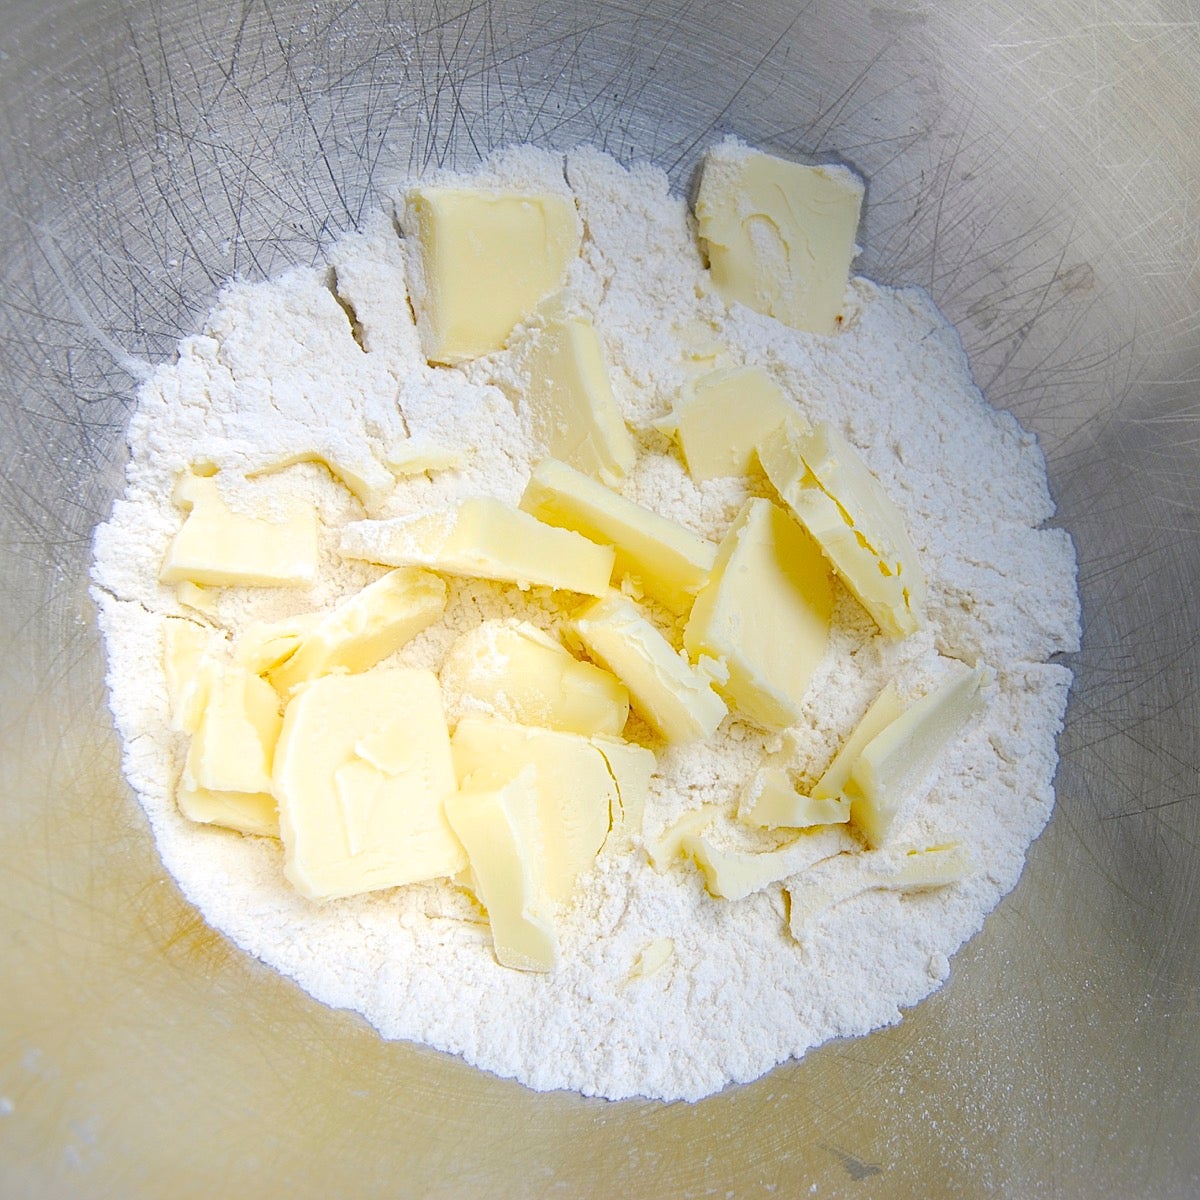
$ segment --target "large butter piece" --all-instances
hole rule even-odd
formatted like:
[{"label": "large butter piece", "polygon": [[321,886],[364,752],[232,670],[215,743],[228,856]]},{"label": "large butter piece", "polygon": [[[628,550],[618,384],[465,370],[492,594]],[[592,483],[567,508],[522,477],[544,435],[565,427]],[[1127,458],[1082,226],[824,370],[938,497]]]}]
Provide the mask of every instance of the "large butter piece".
[{"label": "large butter piece", "polygon": [[778,849],[758,852],[719,848],[704,834],[688,834],[682,840],[682,851],[693,859],[704,875],[707,891],[716,898],[738,900],[799,873],[825,858],[853,849],[857,843],[842,825],[829,825],[800,833],[794,841]]},{"label": "large butter piece", "polygon": [[833,600],[825,560],[811,539],[786,511],[762,498],[748,500],[721,543],[711,577],[697,597],[685,629],[684,646],[694,661],[704,654],[725,664],[729,677],[719,688],[737,710],[767,728],[782,728],[798,720],[802,702],[811,675],[826,653]]},{"label": "large butter piece", "polygon": [[572,625],[588,654],[614,673],[628,687],[632,704],[666,741],[673,743],[697,741],[710,737],[726,714],[726,705],[712,687],[712,675],[694,666],[670,644],[633,602],[614,591],[588,604],[576,613]]},{"label": "large butter piece", "polygon": [[848,822],[850,815],[850,801],[839,794],[829,797],[806,796],[797,790],[787,770],[779,765],[768,764],[756,772],[741,799],[738,816],[744,823],[761,828],[802,828]]},{"label": "large butter piece", "polygon": [[716,556],[715,545],[691,531],[627,499],[564,463],[549,458],[536,465],[519,506],[548,524],[572,530],[597,543],[615,548],[615,581],[630,578],[639,583],[644,592],[677,614],[686,613],[709,574]]},{"label": "large butter piece", "polygon": [[556,901],[568,901],[581,874],[590,868],[608,836],[614,813],[620,811],[616,781],[600,749],[580,735],[481,718],[465,718],[458,723],[452,739],[453,763],[459,780],[480,788],[499,788],[515,779],[527,766],[534,769],[533,790],[536,796],[544,883],[548,895]]},{"label": "large butter piece", "polygon": [[813,920],[831,907],[871,890],[915,891],[947,886],[967,878],[973,869],[970,854],[960,843],[951,842],[927,847],[914,846],[842,856],[817,864],[789,889],[789,933],[799,941],[803,941]]},{"label": "large butter piece", "polygon": [[637,448],[614,397],[601,344],[590,318],[550,315],[530,331],[530,344],[523,359],[529,382],[522,399],[530,415],[533,434],[549,455],[605,482],[614,484],[624,477],[636,462]]},{"label": "large butter piece", "polygon": [[721,369],[705,373],[687,384],[674,414],[676,434],[689,473],[697,482],[719,477],[748,475],[754,464],[757,444],[778,426],[789,420],[807,428],[807,422],[770,376],[759,367],[746,366]]},{"label": "large butter piece", "polygon": [[439,674],[448,707],[462,711],[480,711],[515,723],[541,726],[586,735],[598,734],[619,735],[629,715],[629,691],[610,673],[589,662],[580,661],[553,638],[527,622],[511,623],[487,620],[458,639],[450,649]]},{"label": "large butter piece", "polygon": [[726,302],[739,302],[797,329],[826,334],[834,332],[841,320],[864,192],[863,182],[847,168],[838,166],[805,166],[755,151],[729,139],[706,153],[695,209],[699,235],[708,258],[713,281]]},{"label": "large butter piece", "polygon": [[903,711],[863,746],[856,756],[843,789],[851,801],[851,820],[872,848],[885,843],[893,831],[902,827],[911,800],[945,748],[986,704],[982,689],[994,676],[986,666],[972,670],[961,671]]},{"label": "large butter piece", "polygon": [[380,669],[357,675],[326,675],[302,685],[288,705],[274,761],[273,786],[278,803],[287,877],[302,894],[313,899],[331,898],[453,875],[467,866],[465,853],[446,820],[444,802],[457,785],[436,677],[426,670]]},{"label": "large butter piece", "polygon": [[543,299],[561,288],[568,266],[578,253],[582,229],[572,198],[564,195],[477,190],[437,186],[415,188],[408,192],[404,226],[418,253],[409,256],[410,288],[421,345],[429,361],[451,365],[503,348],[515,326],[529,316]]},{"label": "large butter piece", "polygon": [[282,723],[278,697],[268,683],[242,666],[208,659],[201,665],[203,706],[189,746],[176,796],[181,812],[191,820],[222,825],[246,833],[275,835],[278,831],[272,788],[272,764]]},{"label": "large butter piece", "polygon": [[344,527],[340,549],[344,556],[395,566],[424,566],[448,574],[513,582],[522,587],[537,585],[591,595],[604,594],[616,559],[612,547],[602,546],[569,529],[556,528],[490,497],[473,497],[462,502],[457,508],[385,520],[351,522]]},{"label": "large butter piece", "polygon": [[270,681],[284,694],[301,682],[336,671],[363,672],[381,661],[443,615],[446,601],[446,585],[436,574],[413,568],[397,568],[381,577],[320,618],[312,629],[301,637],[291,655],[268,672]]},{"label": "large butter piece", "polygon": [[782,425],[759,444],[759,458],[773,486],[824,551],[840,577],[884,632],[899,637],[915,632],[924,621],[925,580],[902,517],[873,474],[848,442],[824,422],[808,433]]},{"label": "large butter piece", "polygon": [[182,526],[170,544],[158,577],[163,584],[190,583],[213,586],[298,586],[310,583],[315,574],[318,560],[318,529],[316,511],[309,505],[296,505],[288,518],[277,522],[231,512],[220,496],[215,475],[202,475],[190,472],[181,478],[175,490],[175,501],[188,512]]},{"label": "large butter piece", "polygon": [[534,767],[526,767],[510,781],[495,787],[469,777],[460,790],[447,798],[446,811],[451,825],[467,852],[475,894],[487,911],[497,960],[504,966],[525,971],[551,971],[557,963],[558,950],[552,906],[543,886],[543,858]]}]

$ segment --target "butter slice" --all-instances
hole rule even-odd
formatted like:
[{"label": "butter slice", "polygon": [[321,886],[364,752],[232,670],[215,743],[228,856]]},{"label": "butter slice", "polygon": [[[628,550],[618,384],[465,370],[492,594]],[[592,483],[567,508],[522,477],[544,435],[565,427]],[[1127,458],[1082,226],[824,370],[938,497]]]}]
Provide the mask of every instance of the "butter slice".
[{"label": "butter slice", "polygon": [[556,901],[569,900],[579,877],[592,866],[608,835],[619,800],[616,782],[601,751],[581,735],[519,725],[485,718],[465,718],[458,723],[452,739],[453,764],[459,781],[477,788],[499,788],[517,778],[526,767],[534,768],[533,789],[536,796],[544,883],[547,894]]},{"label": "butter slice", "polygon": [[676,434],[689,474],[696,481],[749,474],[754,464],[757,444],[778,426],[788,421],[807,426],[799,410],[765,371],[757,366],[724,368],[706,373],[686,384],[682,398],[675,411]]},{"label": "butter slice", "polygon": [[380,669],[357,675],[326,675],[302,685],[288,705],[276,752],[273,779],[285,852],[285,875],[300,892],[311,899],[326,899],[453,875],[466,866],[466,854],[447,822],[443,804],[457,784],[435,675],[423,670]]},{"label": "butter slice", "polygon": [[563,645],[528,622],[510,623],[488,620],[459,638],[452,646],[439,673],[444,695],[452,708],[477,709],[515,723],[541,726],[581,734],[621,734],[629,714],[629,691],[609,672],[574,657]]},{"label": "butter slice", "polygon": [[636,462],[637,448],[614,397],[602,348],[592,321],[583,317],[551,315],[531,329],[525,361],[529,384],[522,398],[530,414],[533,434],[551,456],[611,485],[624,477]]},{"label": "butter slice", "polygon": [[342,555],[392,566],[425,566],[446,574],[513,582],[524,588],[535,585],[601,596],[611,577],[615,555],[611,547],[601,546],[568,529],[555,528],[492,497],[472,497],[455,508],[379,521],[351,522],[344,527],[340,549]]},{"label": "butter slice", "polygon": [[911,891],[944,887],[968,878],[973,868],[970,854],[960,843],[951,842],[927,847],[898,847],[894,850],[839,856],[817,865],[789,888],[789,931],[796,940],[803,941],[813,919],[831,907],[871,890]]},{"label": "butter slice", "polygon": [[776,765],[766,765],[757,771],[741,800],[738,816],[744,823],[761,828],[803,828],[848,822],[850,817],[850,801],[839,794],[829,797],[806,796],[797,790],[786,768]]},{"label": "butter slice", "polygon": [[175,490],[175,501],[188,511],[182,526],[170,544],[158,578],[165,584],[191,583],[212,586],[301,586],[313,581],[318,559],[317,515],[312,505],[296,505],[291,516],[278,522],[232,513],[220,496],[215,475],[202,475],[190,472],[182,477]]},{"label": "butter slice", "polygon": [[857,843],[842,825],[830,825],[803,832],[792,842],[778,849],[759,852],[720,848],[703,834],[689,834],[682,839],[682,852],[691,856],[704,875],[707,891],[716,898],[738,900],[801,872],[823,859],[853,849]]},{"label": "butter slice", "polygon": [[725,664],[729,677],[719,688],[736,709],[767,728],[781,728],[794,723],[801,716],[801,705],[810,677],[827,649],[833,598],[825,560],[812,540],[786,511],[761,497],[747,501],[720,545],[710,579],[696,599],[684,632],[684,646],[694,661],[704,654]]},{"label": "butter slice", "polygon": [[739,302],[797,329],[824,334],[834,333],[842,315],[865,185],[851,170],[840,166],[805,166],[752,150],[730,139],[706,152],[695,209],[698,232],[707,255],[714,284],[727,302]]},{"label": "butter slice", "polygon": [[314,627],[300,638],[293,653],[269,672],[269,679],[284,695],[301,682],[336,671],[359,672],[369,669],[404,645],[443,614],[446,601],[446,584],[436,575],[419,569],[401,568],[391,571],[347,599],[317,621]]},{"label": "butter slice", "polygon": [[207,697],[206,690],[212,675],[211,663],[219,662],[226,645],[223,635],[208,627],[184,618],[168,617],[163,625],[163,665],[170,711],[170,729],[179,732],[194,733],[202,717]]},{"label": "butter slice", "polygon": [[562,287],[568,266],[578,254],[582,227],[572,198],[566,195],[474,190],[460,187],[416,187],[408,192],[404,226],[416,246],[417,255],[407,258],[418,333],[425,356],[434,363],[455,364],[504,348],[514,327],[530,315],[542,300]]},{"label": "butter slice", "polygon": [[673,743],[692,742],[710,737],[726,714],[726,705],[712,687],[712,675],[695,667],[671,645],[632,601],[611,590],[605,597],[591,602],[577,612],[571,625],[590,655],[614,673],[629,689],[632,704],[666,741]]},{"label": "butter slice", "polygon": [[830,799],[842,796],[858,757],[866,745],[899,717],[905,709],[893,683],[889,681],[872,702],[813,788],[811,794],[814,799]]},{"label": "butter slice", "polygon": [[571,467],[554,459],[545,459],[535,467],[519,506],[546,523],[572,530],[597,543],[615,548],[615,581],[630,577],[640,582],[643,591],[677,614],[686,613],[711,572],[717,547],[690,530],[627,499]]},{"label": "butter slice", "polygon": [[918,558],[900,513],[852,446],[825,422],[808,433],[781,425],[759,445],[759,458],[773,486],[822,548],[841,578],[884,632],[897,637],[915,632],[924,621],[925,582]]},{"label": "butter slice", "polygon": [[713,822],[721,812],[720,805],[706,804],[687,812],[660,833],[658,837],[648,840],[646,846],[648,856],[654,869],[660,873],[666,870],[683,852],[688,839],[697,836]]},{"label": "butter slice", "polygon": [[903,711],[862,747],[855,759],[843,790],[851,801],[851,820],[872,848],[882,845],[902,824],[918,788],[948,744],[958,736],[969,720],[984,708],[983,688],[995,676],[987,667],[959,672]]},{"label": "butter slice", "polygon": [[645,747],[610,736],[598,735],[589,739],[603,756],[616,785],[620,807],[620,821],[614,817],[612,833],[626,843],[642,835],[644,814],[653,774],[657,764],[655,754]]},{"label": "butter slice", "polygon": [[177,795],[178,806],[185,816],[196,822],[218,824],[249,834],[277,835],[278,827],[272,788],[272,763],[282,723],[278,697],[265,681],[242,666],[210,660],[205,665],[203,708],[188,750]]},{"label": "butter slice", "polygon": [[495,787],[468,777],[461,789],[447,798],[446,811],[452,828],[465,847],[477,896],[487,911],[497,960],[505,967],[528,971],[549,971],[556,967],[558,952],[552,904],[545,893],[542,875],[543,852],[540,837],[535,769],[526,766],[514,779]]}]

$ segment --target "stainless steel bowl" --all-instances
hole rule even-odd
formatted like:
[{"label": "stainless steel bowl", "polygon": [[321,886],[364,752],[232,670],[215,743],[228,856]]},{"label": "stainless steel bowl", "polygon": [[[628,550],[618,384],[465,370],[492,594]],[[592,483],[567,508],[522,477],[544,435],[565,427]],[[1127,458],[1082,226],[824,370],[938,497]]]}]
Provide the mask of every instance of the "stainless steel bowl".
[{"label": "stainless steel bowl", "polygon": [[[0,33],[0,449],[0,797],[0,1191],[6,1196],[925,1196],[1187,1196],[1200,1189],[1200,783],[1197,772],[1200,539],[1200,107],[1198,10],[1189,0],[784,2],[564,0],[374,0],[352,5],[8,0]],[[1062,523],[1077,537],[1087,626],[1058,777],[1059,807],[1019,886],[955,962],[951,982],[895,1028],[819,1052],[696,1106],[590,1102],[568,1094],[537,1095],[418,1046],[380,1043],[358,1018],[326,1010],[206,928],[159,869],[144,819],[122,779],[102,688],[102,655],[85,589],[90,533],[119,488],[133,359],[160,360],[203,316],[221,279],[306,261],[380,199],[389,181],[435,161],[467,164],[498,143],[595,141],[623,159],[653,159],[685,189],[703,145],[728,130],[782,154],[838,152],[870,178],[864,272],[924,285],[959,326],[981,385],[1043,438]]]}]

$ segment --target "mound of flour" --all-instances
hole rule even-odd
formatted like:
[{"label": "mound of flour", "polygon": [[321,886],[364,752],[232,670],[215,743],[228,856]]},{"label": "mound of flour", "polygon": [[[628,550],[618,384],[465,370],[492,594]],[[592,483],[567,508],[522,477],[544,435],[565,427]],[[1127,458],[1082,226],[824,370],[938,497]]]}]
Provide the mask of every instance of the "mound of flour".
[{"label": "mound of flour", "polygon": [[[520,147],[490,160],[475,179],[573,192],[585,225],[584,248],[568,282],[579,306],[592,314],[610,362],[615,392],[643,451],[624,493],[716,540],[749,494],[770,494],[763,479],[692,482],[658,425],[696,365],[760,364],[795,397],[812,420],[830,420],[855,444],[904,515],[929,582],[928,628],[904,641],[886,640],[838,585],[830,650],[811,685],[803,721],[789,735],[802,779],[815,780],[874,695],[891,678],[913,697],[941,678],[955,659],[996,669],[986,713],[941,760],[905,839],[965,842],[977,868],[963,884],[914,894],[870,890],[823,913],[798,943],[789,934],[780,886],[732,903],[711,898],[687,862],[656,874],[641,847],[602,854],[561,926],[561,967],[545,976],[504,969],[494,961],[489,930],[466,894],[444,881],[317,905],[285,884],[279,843],[188,823],[172,799],[186,746],[170,728],[161,650],[164,619],[184,615],[236,634],[252,622],[331,606],[382,571],[336,554],[339,527],[365,515],[385,517],[487,493],[515,503],[540,452],[514,401],[520,378],[506,352],[456,368],[430,368],[420,354],[406,292],[403,247],[387,212],[335,246],[325,270],[297,270],[265,284],[228,284],[204,326],[142,385],[129,430],[127,488],[95,539],[93,590],[107,647],[110,702],[124,745],[124,768],[151,821],[163,863],[209,923],[325,1003],[358,1010],[386,1037],[418,1040],[538,1089],[569,1088],[586,1094],[694,1099],[751,1078],[827,1039],[888,1025],[947,977],[951,956],[1019,877],[1026,849],[1050,816],[1056,749],[1071,673],[1048,659],[1079,644],[1074,548],[1065,532],[1041,527],[1053,512],[1041,451],[1012,417],[989,408],[974,385],[957,336],[924,293],[854,280],[844,330],[829,338],[801,334],[742,308],[728,313],[710,292],[685,207],[655,168],[627,169],[589,147],[563,158]],[[182,515],[171,499],[178,474],[196,462],[217,463],[230,507],[263,515],[300,495],[317,504],[322,526],[321,572],[311,589],[223,589],[207,615],[186,607],[156,576]],[[736,810],[736,794],[778,739],[730,718],[706,745],[662,749],[645,819],[648,838],[701,802]],[[446,618],[401,650],[394,663],[437,669],[454,639],[486,618],[518,616],[552,630],[564,616],[551,593],[452,579]],[[458,453],[459,468],[393,479],[388,459],[426,445]]]}]

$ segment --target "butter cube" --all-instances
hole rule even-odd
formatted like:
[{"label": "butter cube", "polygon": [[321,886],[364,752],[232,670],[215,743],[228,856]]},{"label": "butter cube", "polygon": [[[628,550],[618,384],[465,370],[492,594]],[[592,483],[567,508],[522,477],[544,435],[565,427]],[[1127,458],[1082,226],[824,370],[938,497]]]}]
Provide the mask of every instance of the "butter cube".
[{"label": "butter cube", "polygon": [[772,378],[759,367],[749,366],[720,369],[703,374],[685,386],[682,398],[675,411],[676,434],[689,474],[696,481],[749,474],[754,464],[757,444],[778,426],[789,421],[808,427],[795,403],[790,402]]},{"label": "butter cube", "polygon": [[557,641],[526,621],[514,624],[489,620],[460,637],[452,646],[439,674],[444,694],[449,705],[468,711],[473,708],[515,723],[541,726],[581,734],[621,734],[629,714],[629,691],[613,675],[589,662],[579,661]]},{"label": "butter cube", "polygon": [[850,801],[839,794],[829,797],[806,796],[798,791],[786,769],[776,765],[767,765],[757,770],[741,800],[738,816],[744,823],[761,828],[802,828],[848,822],[850,815]]},{"label": "butter cube", "polygon": [[359,672],[370,669],[441,617],[446,604],[446,585],[438,576],[419,569],[401,568],[389,572],[321,617],[313,628],[300,638],[292,654],[268,672],[271,683],[284,694],[301,682],[336,671]]},{"label": "butter cube", "polygon": [[535,467],[519,506],[548,524],[572,530],[597,543],[615,548],[615,579],[631,578],[639,582],[646,593],[677,614],[685,614],[707,579],[716,556],[716,546],[695,533],[627,499],[564,463],[548,458]]},{"label": "butter cube", "polygon": [[726,714],[726,705],[712,687],[712,675],[695,667],[673,647],[632,601],[611,590],[605,597],[591,602],[577,612],[571,625],[590,655],[614,673],[629,689],[632,704],[667,742],[675,743],[696,741],[710,737]]},{"label": "butter cube", "polygon": [[483,718],[463,718],[456,727],[452,740],[453,762],[458,779],[478,787],[498,788],[517,777],[525,767],[533,767],[542,857],[542,869],[546,893],[556,901],[569,901],[579,877],[592,866],[608,835],[619,801],[616,782],[601,751],[586,738],[576,734],[525,726]]},{"label": "butter cube", "polygon": [[219,824],[245,833],[275,835],[278,831],[272,788],[272,762],[282,723],[277,695],[265,681],[242,666],[209,659],[203,667],[203,706],[186,757],[176,800],[183,815],[194,821]]},{"label": "butter cube", "polygon": [[738,900],[806,870],[819,861],[855,848],[855,840],[842,825],[829,825],[801,832],[795,840],[778,849],[760,852],[720,848],[703,834],[688,834],[682,840],[683,853],[691,856],[704,875],[707,891],[716,898]]},{"label": "butter cube", "polygon": [[446,798],[446,812],[452,828],[466,849],[477,897],[487,910],[496,957],[502,966],[529,971],[551,971],[557,963],[558,951],[552,904],[544,891],[538,798],[534,767],[525,767],[512,780],[495,787],[468,777],[460,790]]},{"label": "butter cube", "polygon": [[904,707],[893,683],[887,683],[867,709],[850,735],[839,749],[814,787],[811,794],[814,799],[832,799],[842,796],[856,761],[865,746],[903,713]]},{"label": "butter cube", "polygon": [[695,209],[699,235],[708,258],[713,281],[726,302],[738,302],[800,330],[826,334],[834,332],[841,320],[864,192],[862,180],[842,166],[805,166],[752,150],[730,139],[706,152]]},{"label": "butter cube", "polygon": [[694,661],[705,654],[724,663],[729,677],[719,690],[742,713],[767,728],[782,728],[795,722],[801,714],[801,703],[811,676],[827,649],[833,599],[825,560],[810,538],[783,509],[762,498],[748,500],[723,539],[709,581],[697,597],[684,633],[684,646]]},{"label": "butter cube", "polygon": [[425,566],[446,574],[513,582],[524,588],[536,585],[594,595],[604,594],[613,569],[614,553],[610,547],[601,546],[568,529],[556,528],[490,497],[473,497],[462,502],[457,508],[385,520],[351,522],[344,527],[340,551],[345,556],[393,566]]},{"label": "butter cube", "polygon": [[302,685],[288,704],[275,756],[273,786],[278,801],[287,879],[309,899],[331,898],[453,875],[466,866],[466,855],[446,820],[444,802],[457,786],[436,677],[426,670],[381,669],[357,675],[325,675]]},{"label": "butter cube", "polygon": [[433,363],[455,364],[504,348],[514,327],[529,316],[541,301],[562,287],[569,264],[578,256],[582,227],[572,198],[564,195],[477,190],[435,186],[409,190],[403,224],[416,250],[406,258],[419,338],[426,357]]},{"label": "butter cube", "polygon": [[582,317],[550,314],[530,330],[524,362],[529,382],[522,399],[529,413],[534,436],[551,456],[611,485],[623,478],[636,462],[637,448],[614,397],[602,348],[592,321]]},{"label": "butter cube", "polygon": [[925,581],[913,544],[898,510],[852,446],[824,422],[808,433],[781,425],[759,445],[759,458],[773,486],[820,546],[841,578],[884,632],[894,636],[905,636],[921,627],[924,617]]},{"label": "butter cube", "polygon": [[872,848],[885,843],[894,830],[901,828],[918,788],[942,752],[985,705],[983,688],[994,676],[986,666],[960,672],[904,710],[861,748],[856,756],[843,790],[851,801],[851,820]]},{"label": "butter cube", "polygon": [[301,586],[313,581],[318,561],[317,515],[311,505],[296,506],[291,516],[278,522],[232,513],[220,496],[215,476],[192,473],[184,475],[175,489],[175,501],[188,512],[183,524],[169,546],[159,577],[163,584],[190,583],[213,586]]}]

